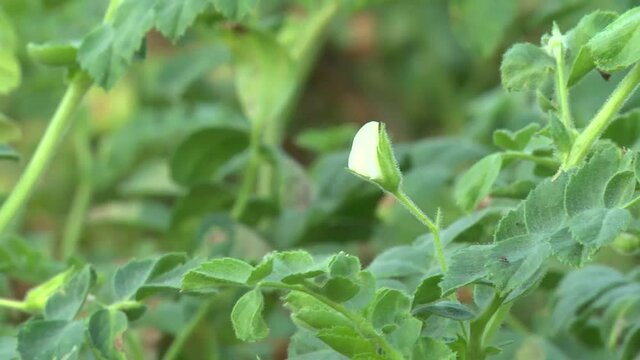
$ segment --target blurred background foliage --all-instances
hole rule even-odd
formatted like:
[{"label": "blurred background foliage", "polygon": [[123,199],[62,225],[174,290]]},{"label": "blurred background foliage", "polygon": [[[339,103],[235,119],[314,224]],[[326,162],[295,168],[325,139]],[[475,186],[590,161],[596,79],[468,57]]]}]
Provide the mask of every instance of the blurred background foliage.
[{"label": "blurred background foliage", "polygon": [[[107,272],[127,259],[178,250],[197,257],[233,256],[256,261],[269,250],[302,247],[318,252],[344,250],[359,255],[365,264],[385,248],[411,243],[426,230],[398,205],[344,170],[352,134],[367,120],[385,121],[392,135],[405,176],[407,192],[431,215],[440,207],[446,224],[465,214],[454,202],[452,191],[456,177],[472,163],[493,150],[492,135],[496,128],[517,130],[533,122],[545,122],[531,94],[508,94],[498,85],[501,54],[515,41],[537,42],[555,20],[562,30],[571,28],[584,15],[596,9],[622,11],[636,4],[634,0],[367,0],[341,2],[311,46],[298,37],[326,2],[307,0],[262,0],[246,14],[207,13],[175,44],[157,32],[150,32],[138,59],[110,91],[93,88],[59,152],[17,224],[26,238],[7,241],[0,254],[4,271],[0,287],[5,295],[19,297],[27,288],[63,268],[63,261],[89,262]],[[0,160],[0,196],[6,196],[27,162],[64,90],[66,71],[37,64],[29,58],[26,44],[77,40],[100,21],[108,2],[95,0],[3,0],[0,4],[0,45],[14,53],[20,68],[21,84],[0,98],[0,111],[18,125],[20,135],[7,140],[20,156],[19,161]],[[238,221],[229,214],[247,158],[246,149],[251,123],[236,90],[238,47],[251,48],[259,57],[264,35],[303,55],[295,60],[309,63],[276,123],[268,126],[257,187],[247,210]],[[266,343],[247,345],[235,340],[227,316],[237,292],[222,294],[185,349],[184,359],[218,359],[283,358],[292,328],[285,311],[272,300],[268,308],[273,331]],[[136,325],[140,342],[153,355],[162,353],[201,304],[194,298],[173,298],[154,305]],[[620,74],[607,80],[594,71],[571,91],[576,123],[585,124],[620,78]],[[502,174],[498,184],[507,198],[519,199],[540,179],[531,165],[517,165]],[[535,328],[548,311],[545,295],[558,282],[550,275],[540,291],[514,309],[524,323]],[[530,359],[529,354],[556,352],[550,340],[506,333],[501,335],[516,342],[502,357]],[[634,115],[609,130],[626,147],[636,147],[639,129]],[[461,241],[488,242],[491,231],[484,225],[465,230]],[[72,236],[78,245],[71,259],[64,259],[63,239]],[[267,84],[267,92],[279,92],[278,84]],[[7,319],[6,326],[20,319]],[[635,97],[628,106],[639,104]]]}]

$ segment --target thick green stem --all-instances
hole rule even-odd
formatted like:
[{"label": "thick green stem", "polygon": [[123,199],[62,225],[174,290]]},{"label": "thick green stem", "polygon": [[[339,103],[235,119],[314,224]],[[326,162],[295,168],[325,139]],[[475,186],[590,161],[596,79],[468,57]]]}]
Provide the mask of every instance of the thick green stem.
[{"label": "thick green stem", "polygon": [[495,315],[501,314],[500,317],[503,318],[508,311],[508,307],[505,312],[500,312],[503,301],[501,297],[496,295],[481,315],[470,324],[470,333],[467,354],[467,359],[478,360],[484,360],[486,357],[486,353],[485,348],[501,322],[501,319],[492,320]]},{"label": "thick green stem", "polygon": [[85,94],[92,84],[89,78],[84,72],[78,72],[73,78],[68,86],[67,90],[49,124],[44,135],[27,167],[16,185],[0,210],[0,234],[3,233],[27,200],[37,182],[41,177],[55,152],[71,122],[73,113],[80,104]]},{"label": "thick green stem", "polygon": [[579,165],[584,160],[592,146],[600,137],[613,117],[622,107],[627,100],[635,90],[640,82],[640,63],[637,63],[621,81],[610,97],[601,108],[581,134],[577,137],[563,166],[563,169],[569,169]]},{"label": "thick green stem", "polygon": [[29,309],[26,303],[19,301],[9,299],[1,298],[0,299],[0,308],[5,308],[22,311],[25,312],[29,312]]},{"label": "thick green stem", "polygon": [[181,331],[172,343],[170,347],[163,357],[163,360],[171,360],[178,359],[186,342],[198,325],[206,316],[215,302],[215,298],[211,298],[211,299],[202,304],[199,309],[191,318],[185,327]]},{"label": "thick green stem", "polygon": [[439,226],[430,219],[401,189],[393,194],[398,200],[411,214],[428,228],[432,232],[434,239],[434,245],[437,258],[442,272],[445,273],[447,269],[446,259],[445,258],[443,248],[441,243]]},{"label": "thick green stem", "polygon": [[310,290],[302,285],[291,285],[275,282],[263,282],[260,286],[270,288],[301,292],[312,296],[341,314],[351,321],[356,328],[358,332],[366,338],[373,339],[389,360],[404,360],[404,356],[387,341],[383,336],[379,334],[367,319],[356,313],[351,311],[342,305],[335,302],[325,297]]},{"label": "thick green stem", "polygon": [[92,155],[90,145],[90,137],[88,124],[85,118],[76,125],[74,136],[74,143],[78,174],[78,184],[71,205],[70,211],[65,224],[60,251],[60,258],[65,259],[71,257],[75,253],[85,221],[84,220],[89,207],[93,190],[92,167]]}]

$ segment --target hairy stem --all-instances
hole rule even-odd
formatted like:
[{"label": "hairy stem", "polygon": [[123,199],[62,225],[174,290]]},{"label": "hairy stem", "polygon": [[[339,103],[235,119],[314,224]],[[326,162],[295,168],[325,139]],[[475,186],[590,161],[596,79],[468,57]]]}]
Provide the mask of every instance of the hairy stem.
[{"label": "hairy stem", "polygon": [[71,81],[64,96],[61,101],[49,124],[43,137],[38,145],[32,158],[18,182],[7,199],[2,205],[0,212],[0,234],[4,233],[11,222],[27,200],[37,182],[42,175],[55,153],[55,152],[71,122],[73,113],[80,104],[85,94],[91,86],[91,82],[88,76],[82,72],[78,72]]},{"label": "hairy stem", "polygon": [[291,285],[275,282],[264,282],[260,284],[263,287],[301,292],[311,296],[343,315],[352,322],[360,334],[369,339],[373,339],[380,348],[390,360],[404,360],[404,356],[396,349],[382,336],[377,332],[370,322],[365,319],[364,317],[325,297],[312,291],[303,285]]},{"label": "hairy stem", "polygon": [[432,233],[434,237],[434,245],[437,258],[442,272],[445,273],[447,269],[447,266],[440,237],[440,230],[438,224],[433,222],[401,189],[397,193],[393,194],[398,200],[411,214],[428,228]]},{"label": "hairy stem", "polygon": [[556,79],[555,83],[557,96],[559,101],[562,122],[567,130],[571,131],[574,126],[570,110],[569,95],[565,73],[564,54],[562,43],[560,43],[558,51],[555,51],[556,69]]},{"label": "hairy stem", "polygon": [[592,146],[600,137],[613,117],[622,107],[635,90],[640,82],[640,62],[633,67],[621,81],[611,95],[581,134],[577,137],[563,166],[563,169],[569,169],[579,165],[584,160]]}]

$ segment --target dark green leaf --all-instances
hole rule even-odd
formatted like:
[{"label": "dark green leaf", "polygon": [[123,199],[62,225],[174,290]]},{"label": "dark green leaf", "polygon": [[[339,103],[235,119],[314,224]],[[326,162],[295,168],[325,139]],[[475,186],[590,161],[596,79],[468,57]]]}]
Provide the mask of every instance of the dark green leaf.
[{"label": "dark green leaf", "polygon": [[340,276],[336,276],[331,278],[326,282],[322,288],[322,293],[330,299],[336,302],[342,303],[354,297],[360,290],[360,286],[350,278]]},{"label": "dark green leaf", "polygon": [[457,302],[445,301],[435,303],[419,306],[412,311],[413,315],[420,318],[424,318],[430,315],[434,315],[460,321],[472,320],[476,315],[465,306]]},{"label": "dark green leaf", "polygon": [[[159,278],[186,263],[186,256],[183,254],[170,253],[158,257],[141,260],[133,260],[127,264],[121,267],[115,272],[112,283],[115,296],[119,300],[140,299],[140,292],[148,295],[148,292],[143,292],[146,286],[158,287],[163,282],[154,282]],[[177,288],[166,286],[168,288],[175,289]]]},{"label": "dark green leaf", "polygon": [[254,12],[258,5],[259,0],[211,0],[213,3],[215,8],[227,18],[234,20],[241,20],[248,15]]},{"label": "dark green leaf", "polygon": [[214,128],[204,129],[194,133],[181,143],[171,159],[171,167],[173,178],[179,183],[186,186],[191,186],[212,181],[221,166],[227,163],[235,156],[239,154],[247,148],[249,140],[247,132],[241,129],[229,128]]},{"label": "dark green leaf", "polygon": [[0,339],[0,358],[2,359],[13,360],[18,358],[19,354],[17,348],[18,344],[17,343],[17,338],[13,337],[3,336]]},{"label": "dark green leaf", "polygon": [[20,328],[18,335],[18,352],[23,360],[60,359],[64,359],[73,360],[77,359],[82,345],[84,341],[85,327],[82,321],[78,321],[70,322],[58,320],[35,320],[27,323]]},{"label": "dark green leaf", "polygon": [[231,258],[222,258],[212,260],[204,263],[195,269],[186,274],[182,282],[182,286],[183,290],[191,291],[196,290],[200,291],[221,286],[230,284],[241,285],[246,285],[254,269],[252,266],[240,260]]},{"label": "dark green leaf", "polygon": [[321,330],[316,334],[322,341],[338,352],[350,358],[360,355],[367,355],[371,359],[376,359],[376,348],[372,342],[366,340],[350,327],[342,326],[336,326],[331,328]]},{"label": "dark green leaf", "polygon": [[418,286],[414,294],[412,306],[414,308],[419,305],[426,304],[436,301],[442,297],[442,292],[439,284],[442,280],[442,274],[430,276],[422,280],[422,282]]},{"label": "dark green leaf", "polygon": [[90,344],[99,360],[113,360],[126,359],[123,347],[124,341],[122,337],[128,326],[127,316],[123,312],[111,309],[101,309],[92,314],[88,323],[88,336]]}]

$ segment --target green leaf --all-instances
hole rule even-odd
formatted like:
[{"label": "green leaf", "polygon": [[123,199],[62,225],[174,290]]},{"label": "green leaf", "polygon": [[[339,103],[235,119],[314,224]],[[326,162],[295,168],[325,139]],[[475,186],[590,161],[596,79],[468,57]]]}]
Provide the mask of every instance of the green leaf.
[{"label": "green leaf", "polygon": [[20,65],[15,53],[16,49],[16,36],[9,17],[0,8],[0,94],[6,94],[10,92],[20,84],[22,75]]},{"label": "green leaf", "polygon": [[239,154],[247,148],[249,143],[249,137],[246,131],[239,129],[218,127],[220,128],[213,128],[203,129],[192,134],[179,145],[171,160],[171,172],[174,179],[179,183],[188,187],[212,181],[221,166],[227,163],[235,156]]},{"label": "green leaf", "polygon": [[329,275],[332,277],[342,276],[343,277],[351,277],[356,275],[360,271],[361,267],[360,261],[358,257],[350,255],[341,252],[333,256],[329,264]]},{"label": "green leaf", "polygon": [[554,68],[554,60],[542,49],[534,45],[526,43],[521,43],[513,46],[505,53],[500,67],[502,84],[505,89],[509,91],[536,90],[548,79]]},{"label": "green leaf", "polygon": [[372,359],[376,359],[377,352],[375,347],[372,342],[366,340],[350,327],[344,326],[336,326],[334,327],[320,330],[317,335],[320,339],[336,351],[350,358],[354,358],[356,356],[368,355]]},{"label": "green leaf", "polygon": [[495,145],[505,150],[509,150],[520,151],[524,150],[529,143],[534,134],[539,130],[540,126],[536,123],[532,123],[515,132],[503,129],[496,130],[493,134],[493,141]]},{"label": "green leaf", "polygon": [[592,56],[598,68],[605,71],[614,71],[621,70],[637,62],[640,58],[640,8],[636,7],[624,13],[612,22],[589,40],[588,45]]},{"label": "green leaf", "polygon": [[152,28],[155,16],[155,0],[122,0],[112,17],[111,21],[102,24],[95,28],[82,40],[78,54],[78,59],[82,68],[87,71],[96,83],[106,89],[110,89],[123,74],[133,59],[136,52],[141,46],[146,33]]},{"label": "green leaf", "polygon": [[629,189],[636,181],[628,174],[634,163],[635,154],[629,151],[624,157],[617,148],[608,147],[594,155],[584,166],[576,171],[562,173],[555,179],[548,179],[539,184],[520,205],[502,218],[495,232],[493,244],[472,246],[458,250],[451,256],[449,268],[441,284],[444,293],[473,282],[487,280],[496,285],[501,294],[510,293],[509,300],[525,292],[541,279],[546,259],[552,255],[564,262],[576,266],[581,265],[599,248],[610,243],[627,228],[630,217],[627,209],[618,208],[619,204],[626,204],[630,199],[631,193]]},{"label": "green leaf", "polygon": [[24,301],[29,309],[38,310],[43,310],[51,297],[73,277],[76,272],[75,268],[71,267],[65,271],[56,275],[45,282],[29,290],[25,297]]},{"label": "green leaf", "polygon": [[126,359],[123,346],[124,342],[122,337],[128,326],[127,316],[123,312],[112,309],[101,309],[92,314],[88,323],[88,334],[89,342],[93,349],[95,354],[99,360],[109,360]]},{"label": "green leaf", "polygon": [[213,3],[216,10],[220,12],[224,16],[232,20],[241,20],[255,11],[258,5],[259,0],[211,0]]},{"label": "green leaf", "polygon": [[428,337],[422,337],[416,344],[413,350],[412,359],[417,360],[455,360],[458,356],[445,343]]},{"label": "green leaf", "polygon": [[299,329],[291,338],[287,351],[287,358],[290,360],[346,360],[348,359],[331,348],[321,340],[317,338],[315,333],[309,330]]},{"label": "green leaf", "polygon": [[200,291],[225,285],[233,284],[238,285],[246,285],[255,268],[240,260],[232,258],[223,258],[212,260],[204,263],[186,274],[182,282],[182,289],[188,291]]},{"label": "green leaf", "polygon": [[306,279],[315,277],[327,272],[327,263],[317,264],[311,254],[303,250],[294,250],[275,253],[273,257],[272,272],[266,279],[270,281],[279,281],[290,284],[300,283]]},{"label": "green leaf", "polygon": [[567,46],[570,54],[572,55],[569,62],[570,66],[570,71],[568,81],[569,88],[574,85],[595,67],[591,52],[587,44],[592,37],[600,32],[608,25],[615,20],[618,15],[612,12],[598,10],[582,18],[576,27],[567,34]]},{"label": "green leaf", "polygon": [[87,265],[83,270],[78,273],[65,284],[52,296],[48,300],[44,309],[44,318],[47,320],[73,320],[82,307],[88,294],[91,285],[95,276],[92,269]]},{"label": "green leaf", "polygon": [[549,127],[548,127],[550,135],[554,143],[562,153],[566,154],[570,151],[572,144],[572,139],[571,135],[568,130],[565,126],[554,114],[550,114],[549,117]]},{"label": "green leaf", "polygon": [[397,290],[384,288],[377,291],[375,298],[367,311],[368,318],[374,327],[380,330],[389,325],[394,324],[402,318],[410,315],[411,301],[408,296]]},{"label": "green leaf", "polygon": [[76,321],[70,322],[59,320],[35,320],[24,324],[20,329],[18,333],[18,352],[23,360],[58,359],[62,359],[73,360],[77,359],[82,345],[84,341],[85,327],[82,321]]},{"label": "green leaf", "polygon": [[344,326],[351,327],[354,325],[344,315],[312,296],[301,292],[289,292],[285,298],[285,306],[291,310],[294,322],[303,328],[317,330],[339,326]]},{"label": "green leaf", "polygon": [[322,287],[322,294],[324,295],[333,301],[341,303],[351,299],[360,292],[360,287],[355,281],[350,278],[345,277],[341,276],[336,276],[328,280]]},{"label": "green leaf", "polygon": [[358,129],[354,124],[348,123],[321,129],[307,129],[296,136],[295,141],[296,145],[306,150],[319,154],[324,154],[345,149],[349,146],[355,134]]},{"label": "green leaf", "polygon": [[18,358],[19,354],[17,348],[18,344],[17,343],[17,338],[13,337],[5,336],[0,336],[0,358],[4,359],[13,360]]},{"label": "green leaf", "polygon": [[486,197],[490,192],[493,185],[499,174],[502,164],[502,158],[499,153],[487,156],[472,166],[459,180],[456,185],[455,192],[456,201],[462,208],[468,211],[474,209],[480,201]]},{"label": "green leaf", "polygon": [[419,306],[412,311],[413,315],[421,318],[425,318],[430,315],[434,315],[459,321],[464,321],[473,319],[476,315],[465,306],[459,303],[450,301],[442,301],[436,303]]},{"label": "green leaf", "polygon": [[96,224],[117,225],[125,227],[136,228],[142,230],[163,233],[167,231],[170,223],[170,210],[167,205],[159,201],[134,199],[132,200],[115,200],[104,203],[91,209],[87,220],[92,224]]},{"label": "green leaf", "polygon": [[185,270],[180,267],[186,262],[186,258],[185,254],[171,253],[152,258],[141,260],[133,260],[116,270],[112,282],[113,290],[117,300],[122,301],[133,299],[138,300],[151,294],[144,288],[151,287],[156,288],[160,287],[165,289],[178,290],[177,281],[172,282],[160,281],[163,277],[177,269]]},{"label": "green leaf", "polygon": [[237,338],[243,341],[252,342],[265,338],[268,334],[269,330],[262,316],[262,312],[264,305],[264,299],[260,289],[253,289],[242,296],[236,303],[231,313],[231,318],[234,330]]},{"label": "green leaf", "polygon": [[208,0],[184,0],[180,1],[166,0],[157,0],[156,9],[157,13],[155,23],[156,28],[163,34],[175,42],[179,38],[185,33],[186,29],[192,25],[196,19],[196,17],[206,9],[210,1]]},{"label": "green leaf", "polygon": [[[450,10],[452,18],[453,29],[461,43],[468,46],[473,53],[479,53],[482,57],[487,57],[493,54],[504,38],[506,30],[517,15],[518,6],[516,2],[509,0],[455,0],[450,2]],[[488,17],[492,21],[485,21]]]},{"label": "green leaf", "polygon": [[[235,35],[229,38],[230,43],[235,59],[235,73],[236,91],[245,113],[253,123],[258,124],[281,120],[274,118],[283,111],[290,94],[294,90],[295,66],[286,50],[269,34],[257,32],[248,32],[240,35]],[[235,4],[237,0],[227,0]]]},{"label": "green leaf", "polygon": [[439,284],[442,280],[442,274],[427,276],[418,286],[414,294],[413,298],[412,307],[416,308],[415,307],[419,305],[426,304],[436,301],[442,297],[442,292]]}]

